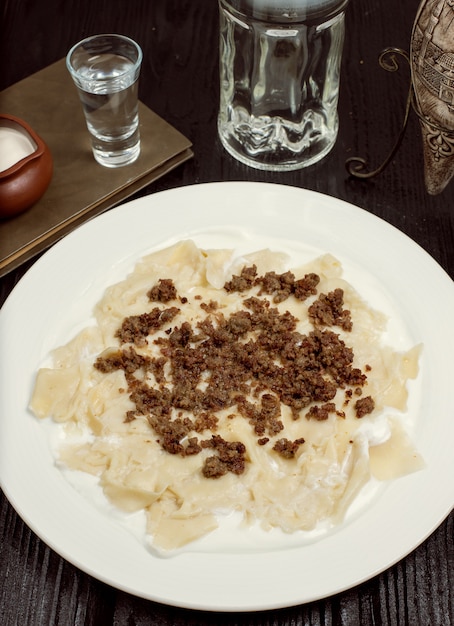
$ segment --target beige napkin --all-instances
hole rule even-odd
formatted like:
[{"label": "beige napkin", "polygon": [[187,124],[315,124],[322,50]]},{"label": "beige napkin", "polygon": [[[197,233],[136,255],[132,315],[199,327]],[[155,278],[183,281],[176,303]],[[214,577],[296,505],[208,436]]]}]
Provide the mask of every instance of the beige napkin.
[{"label": "beige napkin", "polygon": [[189,140],[143,104],[139,102],[139,111],[141,142],[141,154],[135,163],[121,168],[111,169],[99,165],[92,156],[90,141],[78,96],[63,59],[19,82],[0,93],[0,112],[14,115],[26,121],[48,145],[54,160],[54,171],[51,183],[43,197],[30,209],[22,214],[7,220],[0,220],[0,277],[49,246],[82,222],[110,208],[193,156]]}]

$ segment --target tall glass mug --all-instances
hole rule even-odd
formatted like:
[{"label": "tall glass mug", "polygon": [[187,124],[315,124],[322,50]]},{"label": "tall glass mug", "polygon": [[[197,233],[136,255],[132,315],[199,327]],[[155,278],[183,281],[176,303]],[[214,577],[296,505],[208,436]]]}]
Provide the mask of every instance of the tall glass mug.
[{"label": "tall glass mug", "polygon": [[295,170],[316,163],[328,153],[335,143],[338,131],[338,116],[337,109],[341,60],[344,37],[344,10],[349,0],[219,0],[220,16],[220,104],[218,120],[218,129],[220,140],[228,152],[243,163],[262,170],[281,171]]}]

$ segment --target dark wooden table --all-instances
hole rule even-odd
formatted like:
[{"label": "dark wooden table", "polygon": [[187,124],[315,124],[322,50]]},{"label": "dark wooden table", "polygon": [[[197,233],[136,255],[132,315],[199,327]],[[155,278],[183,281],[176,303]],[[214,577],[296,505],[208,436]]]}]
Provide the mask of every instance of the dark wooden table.
[{"label": "dark wooden table", "polygon": [[[422,145],[416,116],[412,113],[403,143],[387,169],[371,181],[352,180],[346,173],[345,160],[354,155],[364,156],[374,168],[386,157],[401,127],[409,81],[408,67],[391,74],[378,67],[378,56],[387,45],[409,50],[411,31],[418,5],[417,0],[352,0],[348,7],[340,102],[340,132],[336,146],[324,161],[306,170],[283,174],[264,173],[241,165],[224,152],[217,138],[216,121],[218,101],[218,13],[216,0],[45,0],[3,0],[0,11],[0,90],[63,57],[72,44],[83,37],[96,32],[121,32],[139,41],[144,54],[140,99],[194,142],[194,158],[137,195],[143,195],[183,185],[222,180],[266,181],[316,190],[349,201],[391,223],[421,245],[454,278],[454,180],[441,195],[430,197],[424,187]],[[1,493],[0,524],[0,625],[14,625],[156,625],[160,626],[222,624],[265,626],[403,625],[448,626],[454,623],[454,574],[453,512],[427,540],[401,562],[354,589],[307,605],[260,613],[232,614],[203,613],[164,606],[120,592],[83,573],[58,556],[29,530]],[[29,266],[31,262],[0,280],[0,305]]]}]

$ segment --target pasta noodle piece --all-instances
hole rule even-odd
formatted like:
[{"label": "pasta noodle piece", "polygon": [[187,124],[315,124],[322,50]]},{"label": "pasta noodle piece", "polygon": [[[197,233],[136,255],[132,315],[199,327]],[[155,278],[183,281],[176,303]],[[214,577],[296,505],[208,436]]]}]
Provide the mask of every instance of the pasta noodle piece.
[{"label": "pasta noodle piece", "polygon": [[391,435],[384,443],[371,447],[369,452],[371,473],[376,478],[382,481],[389,480],[404,476],[424,468],[425,464],[421,455],[416,449],[410,438],[401,425],[395,420],[391,420]]}]

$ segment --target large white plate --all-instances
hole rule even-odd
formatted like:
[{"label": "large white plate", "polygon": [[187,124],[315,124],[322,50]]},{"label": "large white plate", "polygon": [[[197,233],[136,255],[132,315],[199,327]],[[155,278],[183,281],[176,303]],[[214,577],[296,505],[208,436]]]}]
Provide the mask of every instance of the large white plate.
[{"label": "large white plate", "polygon": [[[454,429],[452,398],[454,331],[454,293],[452,281],[429,255],[403,234],[367,212],[333,198],[296,188],[258,183],[216,183],[164,191],[126,204],[85,224],[48,251],[19,282],[0,312],[0,477],[3,490],[22,518],[51,548],[84,571],[109,584],[142,597],[177,606],[220,611],[258,610],[294,605],[318,599],[352,587],[386,569],[414,549],[441,523],[454,504],[454,456],[452,452]],[[190,237],[203,247],[233,246],[253,250],[265,245],[312,257],[321,252],[331,252],[343,262],[347,278],[374,303],[404,321],[405,330],[400,337],[398,323],[393,331],[397,341],[424,342],[421,372],[411,405],[415,441],[427,464],[426,469],[389,484],[359,513],[335,531],[311,543],[294,541],[249,550],[246,532],[236,549],[189,552],[166,560],[150,554],[131,532],[80,495],[54,466],[45,430],[26,409],[36,371],[51,348],[64,342],[89,318],[91,309],[107,285],[123,278],[141,255],[168,242]]]}]

